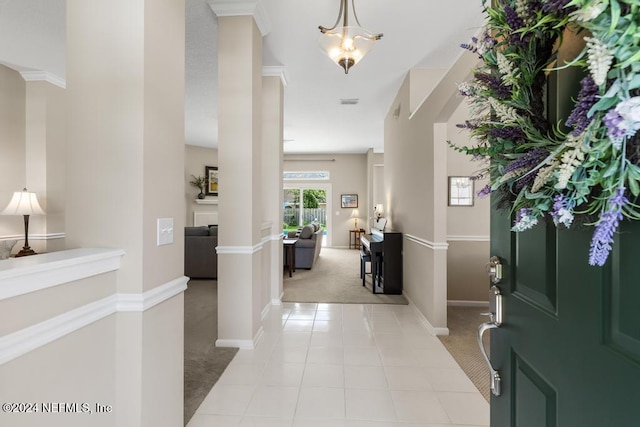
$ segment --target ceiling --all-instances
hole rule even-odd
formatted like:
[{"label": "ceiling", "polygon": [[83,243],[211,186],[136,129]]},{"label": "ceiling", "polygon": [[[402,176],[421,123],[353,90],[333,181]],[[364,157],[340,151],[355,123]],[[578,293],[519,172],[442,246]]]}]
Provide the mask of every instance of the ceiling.
[{"label": "ceiling", "polygon": [[[339,0],[261,0],[270,24],[270,31],[263,39],[263,64],[267,66],[284,66],[286,79],[284,110],[284,153],[364,153],[370,148],[383,152],[383,121],[406,74],[412,68],[446,69],[450,67],[462,52],[459,46],[477,33],[483,22],[482,0],[356,0],[356,10],[361,24],[372,32],[385,34],[364,59],[347,74],[320,51],[318,25],[333,27],[339,8]],[[20,71],[29,70],[46,71],[62,79],[65,75],[65,0],[0,0],[0,62]],[[216,103],[217,81],[216,46],[217,20],[206,0],[186,0],[186,51],[185,140],[187,144],[209,147],[217,147],[217,118]],[[340,105],[340,99],[359,98],[358,105]]]}]

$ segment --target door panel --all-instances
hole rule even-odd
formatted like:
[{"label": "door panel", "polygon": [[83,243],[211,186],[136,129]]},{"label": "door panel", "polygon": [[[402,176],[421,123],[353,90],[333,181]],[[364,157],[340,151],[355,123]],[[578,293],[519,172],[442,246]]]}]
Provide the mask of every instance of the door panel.
[{"label": "door panel", "polygon": [[603,324],[604,334],[603,341],[612,349],[619,352],[634,361],[640,363],[640,324],[634,313],[640,309],[640,280],[634,276],[634,268],[638,258],[634,251],[637,246],[637,238],[630,233],[621,233],[615,245],[610,267],[604,271],[604,292],[603,299],[606,303],[603,308],[604,315]]},{"label": "door panel", "polygon": [[556,315],[557,276],[556,265],[556,228],[551,224],[538,224],[534,229],[534,233],[514,233],[516,267],[514,285],[514,292],[524,300],[529,302],[553,316]]},{"label": "door panel", "polygon": [[524,427],[545,426],[555,426],[555,421],[557,417],[556,410],[557,397],[554,388],[522,359],[514,354],[512,365],[514,368],[514,372],[512,376],[514,378],[515,406],[513,410],[515,413],[516,425]]},{"label": "door panel", "polygon": [[[502,375],[502,396],[491,398],[491,425],[495,427],[507,426],[524,427],[556,426],[565,427],[639,426],[640,422],[640,271],[637,260],[640,232],[640,223],[623,222],[609,261],[605,268],[589,267],[587,261],[592,229],[587,227],[550,232],[551,225],[542,224],[515,237],[508,231],[512,220],[502,212],[493,212],[491,254],[502,258],[504,278],[499,285],[504,299],[503,324],[491,332],[491,363]],[[544,251],[553,251],[553,258]],[[536,268],[527,266],[529,260]]]}]

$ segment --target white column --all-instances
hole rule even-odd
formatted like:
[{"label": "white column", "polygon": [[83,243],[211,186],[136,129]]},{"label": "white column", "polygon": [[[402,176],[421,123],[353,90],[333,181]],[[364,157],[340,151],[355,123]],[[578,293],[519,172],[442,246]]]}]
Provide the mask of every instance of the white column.
[{"label": "white column", "polygon": [[263,308],[262,283],[262,196],[262,38],[265,33],[263,11],[258,2],[209,2],[218,19],[218,132],[219,191],[218,298],[218,336],[217,345],[254,348],[262,335],[261,314]]},{"label": "white column", "polygon": [[[67,169],[66,238],[68,247],[92,246],[122,248],[125,252],[114,291],[136,301],[146,292],[183,280],[183,265],[185,209],[184,190],[184,85],[185,9],[184,0],[67,0],[67,128],[68,132]],[[116,376],[114,385],[116,400],[113,404],[116,419],[114,425],[122,427],[171,427],[183,424],[183,295],[178,294],[149,309],[141,301],[133,311],[116,313],[114,349]],[[159,246],[156,238],[159,218],[173,218],[173,243]]]},{"label": "white column", "polygon": [[270,234],[266,240],[264,250],[270,252],[269,261],[269,270],[264,276],[266,280],[264,300],[266,304],[280,305],[283,291],[283,264],[282,233],[283,211],[283,121],[284,89],[286,85],[285,67],[265,67],[263,69],[263,161],[262,198],[264,222],[270,224]]}]

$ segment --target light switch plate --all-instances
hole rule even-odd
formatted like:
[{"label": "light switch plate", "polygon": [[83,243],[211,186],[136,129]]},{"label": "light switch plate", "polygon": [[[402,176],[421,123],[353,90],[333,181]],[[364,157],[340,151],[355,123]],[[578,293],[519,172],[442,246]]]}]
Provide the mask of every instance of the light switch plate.
[{"label": "light switch plate", "polygon": [[157,221],[157,246],[163,245],[172,244],[174,240],[174,235],[173,222],[173,218],[159,218]]}]

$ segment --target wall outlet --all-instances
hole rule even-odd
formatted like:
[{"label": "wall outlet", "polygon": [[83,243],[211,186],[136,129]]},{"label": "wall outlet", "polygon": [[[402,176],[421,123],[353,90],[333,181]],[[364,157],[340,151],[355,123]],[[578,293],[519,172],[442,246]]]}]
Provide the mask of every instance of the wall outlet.
[{"label": "wall outlet", "polygon": [[158,218],[157,221],[157,246],[163,245],[172,244],[174,240],[173,218]]}]

